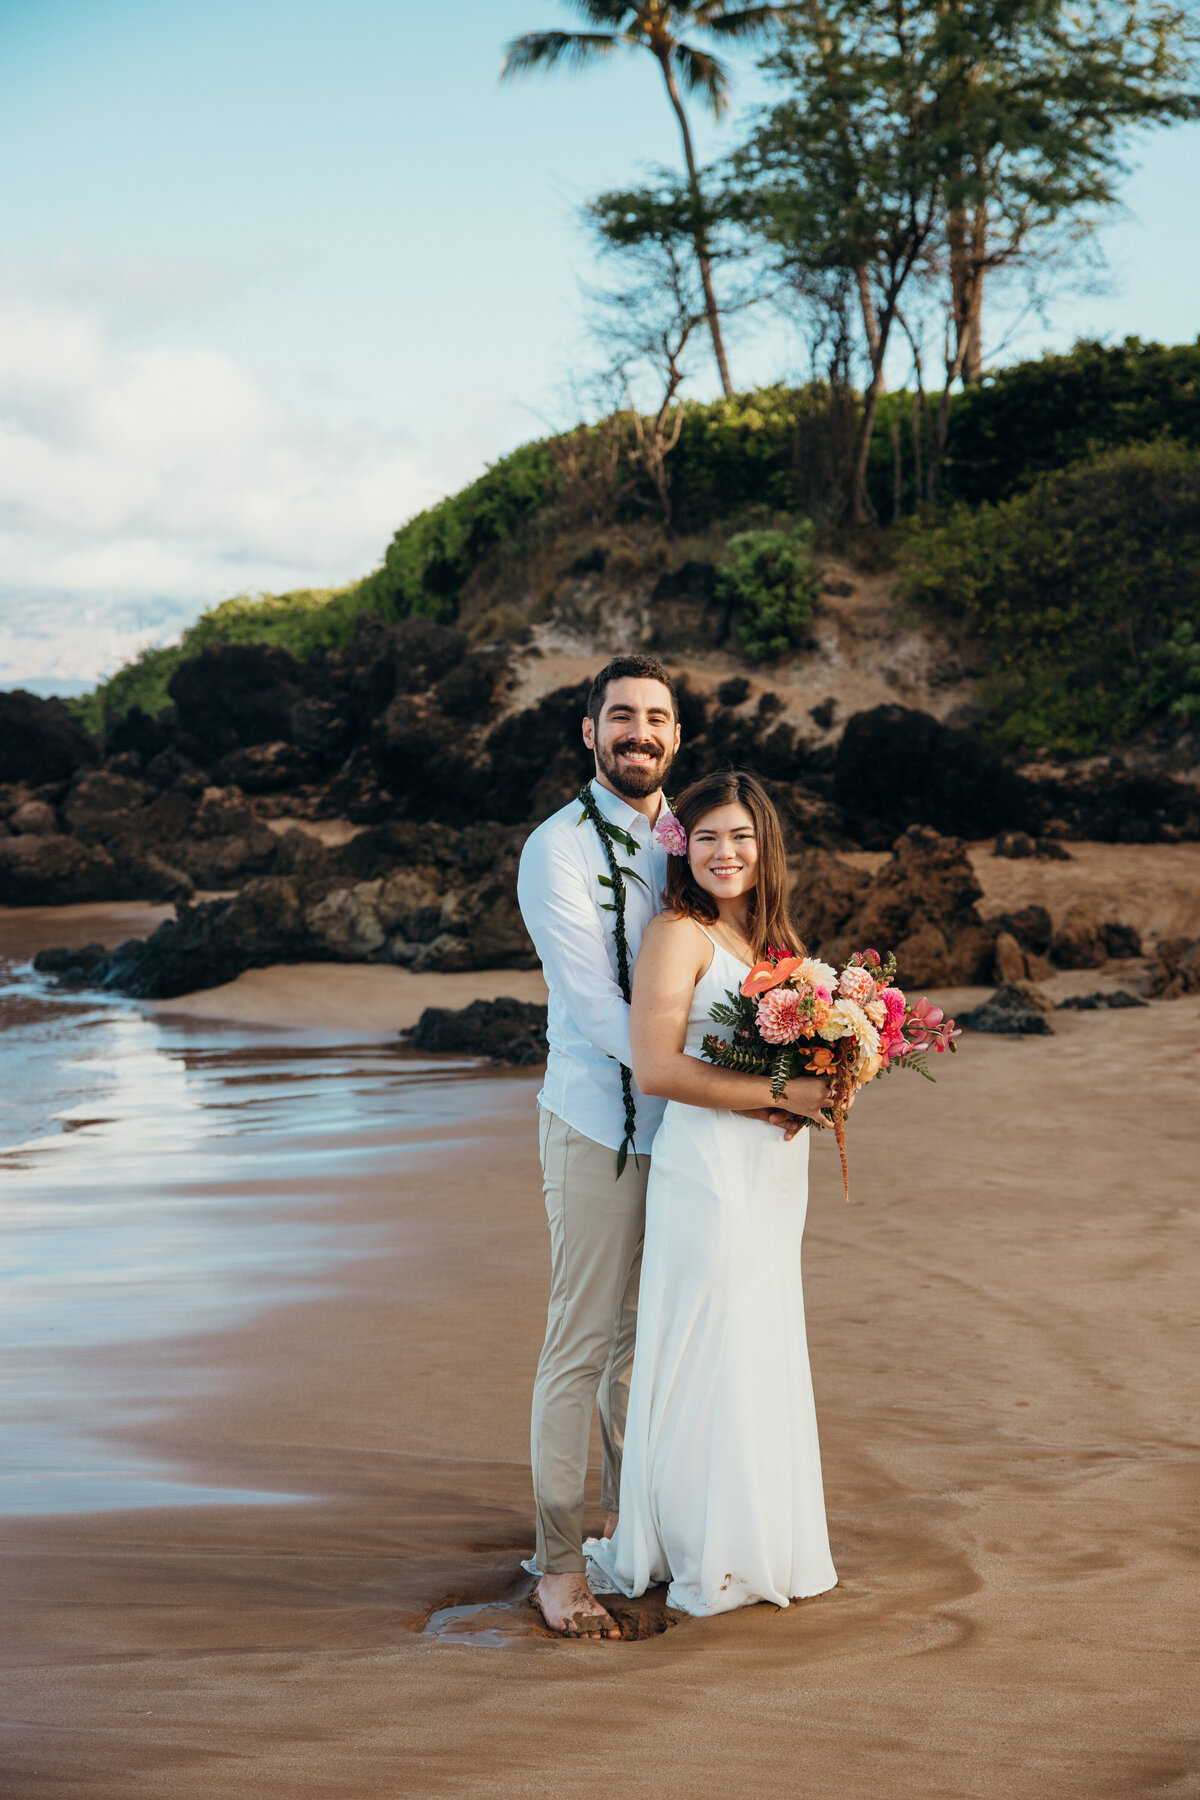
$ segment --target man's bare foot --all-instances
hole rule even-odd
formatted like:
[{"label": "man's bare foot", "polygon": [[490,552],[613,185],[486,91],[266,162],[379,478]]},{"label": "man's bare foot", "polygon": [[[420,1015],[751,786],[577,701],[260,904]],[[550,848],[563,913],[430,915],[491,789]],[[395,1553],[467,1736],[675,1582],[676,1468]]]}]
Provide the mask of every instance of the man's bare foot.
[{"label": "man's bare foot", "polygon": [[611,1510],[606,1513],[603,1534],[604,1539],[611,1539],[615,1533],[618,1523],[618,1511]]},{"label": "man's bare foot", "polygon": [[549,1629],[566,1638],[621,1639],[621,1631],[611,1616],[592,1595],[583,1573],[542,1575],[530,1599],[541,1613]]}]

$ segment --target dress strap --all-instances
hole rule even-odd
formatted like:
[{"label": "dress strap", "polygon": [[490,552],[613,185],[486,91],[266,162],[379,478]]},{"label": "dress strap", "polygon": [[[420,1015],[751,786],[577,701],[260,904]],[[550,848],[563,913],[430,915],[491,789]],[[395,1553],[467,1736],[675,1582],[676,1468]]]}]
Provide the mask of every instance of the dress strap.
[{"label": "dress strap", "polygon": [[712,947],[712,953],[705,968],[696,978],[697,984],[704,979],[712,968],[716,954],[720,947],[704,926],[695,918],[690,915],[691,921],[709,941]]}]

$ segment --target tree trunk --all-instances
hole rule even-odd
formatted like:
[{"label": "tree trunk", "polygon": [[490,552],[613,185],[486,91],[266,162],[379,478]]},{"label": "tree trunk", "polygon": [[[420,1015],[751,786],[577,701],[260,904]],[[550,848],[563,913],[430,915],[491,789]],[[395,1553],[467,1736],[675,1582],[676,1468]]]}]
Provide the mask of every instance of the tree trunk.
[{"label": "tree trunk", "polygon": [[880,366],[875,369],[863,400],[863,410],[856,441],[852,471],[849,521],[852,525],[861,526],[873,522],[875,515],[867,492],[866,475],[879,395],[883,390],[882,361],[880,357]]},{"label": "tree trunk", "polygon": [[957,357],[964,385],[976,383],[982,379],[982,305],[989,225],[986,201],[979,200],[970,219],[964,208],[951,208],[947,217],[952,308]]},{"label": "tree trunk", "polygon": [[711,265],[703,223],[703,203],[689,126],[675,78],[669,46],[655,52],[680,129],[688,175],[688,179],[697,221],[693,240],[705,301],[706,315],[724,394],[728,399],[734,392],[724,346],[719,313],[712,280]]},{"label": "tree trunk", "polygon": [[980,383],[983,373],[982,307],[988,244],[988,219],[986,202],[980,201],[976,209],[972,234],[973,279],[967,316],[967,343],[963,363],[962,378],[964,385]]}]

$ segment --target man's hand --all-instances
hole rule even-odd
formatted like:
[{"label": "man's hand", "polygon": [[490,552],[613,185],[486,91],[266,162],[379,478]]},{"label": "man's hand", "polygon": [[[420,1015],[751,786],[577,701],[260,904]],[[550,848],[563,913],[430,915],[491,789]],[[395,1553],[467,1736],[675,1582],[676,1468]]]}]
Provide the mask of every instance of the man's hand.
[{"label": "man's hand", "polygon": [[[804,1121],[794,1114],[779,1108],[764,1107],[743,1112],[738,1115],[780,1128],[784,1131],[785,1141],[790,1142],[804,1126]],[[825,1121],[812,1121],[821,1124]]]}]

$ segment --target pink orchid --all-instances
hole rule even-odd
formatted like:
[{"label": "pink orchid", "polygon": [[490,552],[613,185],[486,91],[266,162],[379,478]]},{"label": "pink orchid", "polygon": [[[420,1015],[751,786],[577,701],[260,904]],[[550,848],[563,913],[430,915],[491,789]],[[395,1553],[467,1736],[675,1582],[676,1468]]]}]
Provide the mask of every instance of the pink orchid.
[{"label": "pink orchid", "polygon": [[927,997],[923,997],[910,1006],[908,1018],[908,1022],[916,1026],[924,1032],[932,1032],[939,1026],[944,1016],[942,1009],[932,1004]]},{"label": "pink orchid", "polygon": [[940,1054],[953,1048],[953,1040],[962,1034],[961,1028],[956,1028],[954,1019],[947,1019],[943,1024],[933,1040],[933,1049]]},{"label": "pink orchid", "polygon": [[653,829],[653,835],[657,843],[670,855],[685,856],[687,852],[687,831],[677,817],[664,806]]}]

